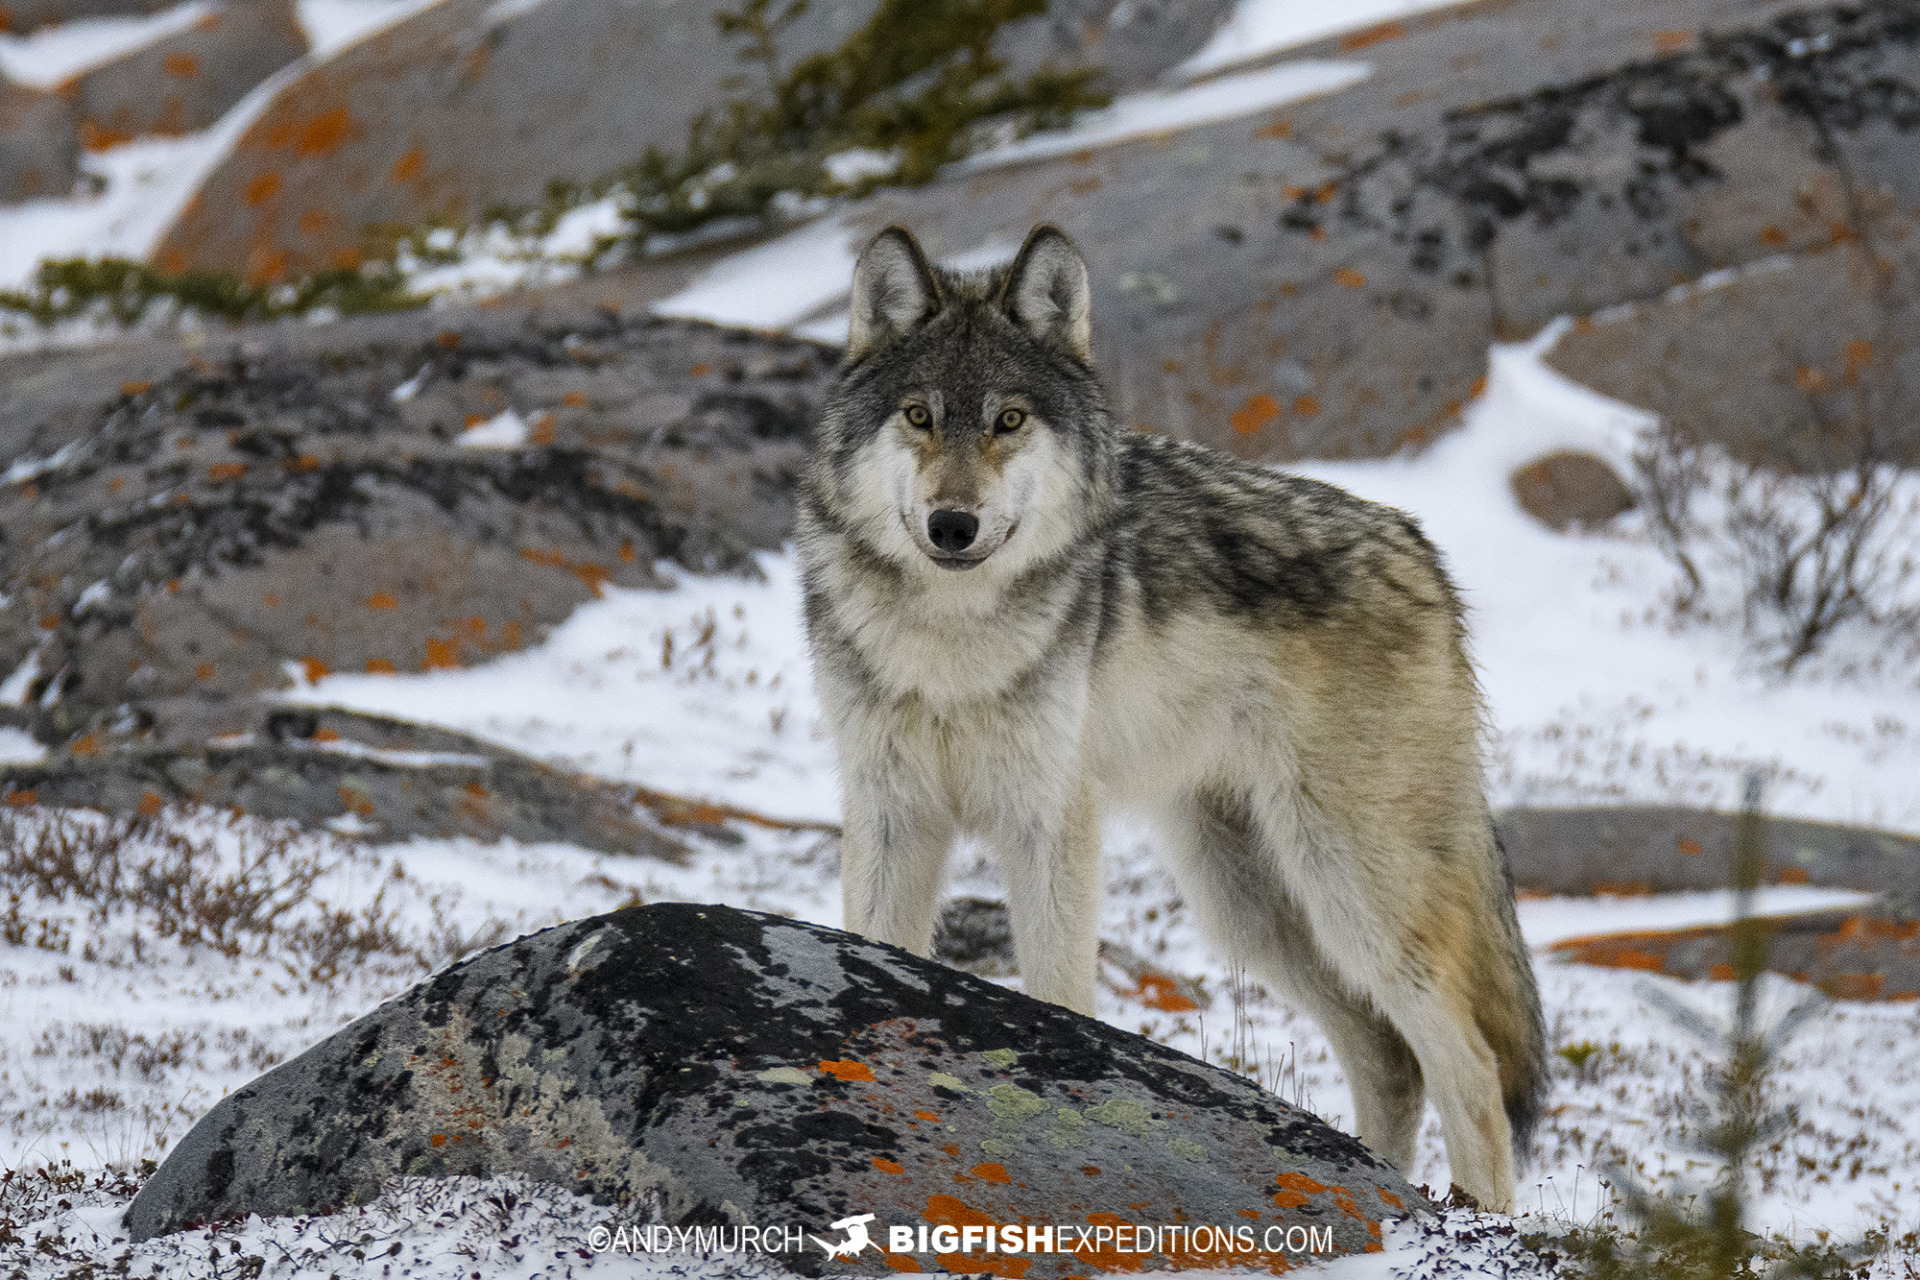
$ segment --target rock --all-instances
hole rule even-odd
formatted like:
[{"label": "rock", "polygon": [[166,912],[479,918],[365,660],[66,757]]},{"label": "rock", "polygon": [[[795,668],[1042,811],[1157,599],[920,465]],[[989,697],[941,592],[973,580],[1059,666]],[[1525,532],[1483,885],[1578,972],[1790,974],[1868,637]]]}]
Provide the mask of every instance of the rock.
[{"label": "rock", "polygon": [[44,26],[90,18],[153,14],[173,6],[179,0],[7,0],[0,7],[0,31],[18,35],[28,34]]},{"label": "rock", "polygon": [[[1451,7],[1301,49],[1298,56],[1365,59],[1372,75],[1347,90],[1233,120],[1002,168],[961,170],[922,190],[880,192],[851,211],[855,240],[893,221],[914,228],[933,253],[965,253],[991,240],[1014,245],[1036,219],[1059,222],[1085,250],[1093,277],[1096,356],[1108,372],[1122,419],[1264,459],[1381,456],[1449,430],[1482,385],[1489,342],[1526,336],[1558,314],[1586,315],[1754,262],[1829,245],[1848,219],[1847,183],[1907,221],[1920,203],[1920,138],[1902,105],[1920,92],[1920,0],[1817,7],[1749,0],[1630,0],[1598,7],[1553,0]],[[1709,341],[1701,329],[1690,335],[1687,383],[1747,376],[1773,353]],[[1642,382],[1667,365],[1642,353],[1634,358]],[[1920,405],[1897,397],[1888,420],[1913,419]],[[1889,233],[1884,252],[1909,255]]]},{"label": "rock", "polygon": [[[137,1240],[236,1215],[306,1213],[366,1200],[397,1177],[516,1172],[573,1189],[669,1224],[792,1224],[834,1240],[827,1224],[868,1212],[880,1242],[892,1224],[1215,1225],[1282,1242],[1288,1226],[1328,1229],[1338,1253],[1378,1249],[1380,1220],[1428,1208],[1422,1196],[1357,1142],[1239,1078],[1126,1032],[896,950],[818,926],[715,906],[667,905],[629,909],[539,933],[456,965],[223,1100],[181,1141],[127,1210],[125,1224]],[[1090,1261],[1109,1269],[1248,1261],[1277,1270],[1286,1253],[1235,1254],[1168,1241],[1158,1251],[1031,1254],[1027,1276],[1084,1275]],[[824,1260],[807,1244],[787,1265],[817,1272]],[[889,1274],[878,1253],[865,1250],[853,1264],[867,1274]],[[934,1257],[887,1259],[934,1270]],[[937,1261],[957,1271],[968,1257],[950,1254]]]},{"label": "rock", "polygon": [[[278,708],[258,704],[214,710],[189,699],[186,705],[144,709],[166,741],[117,742],[107,734],[82,736],[62,755],[41,763],[0,765],[0,790],[9,804],[93,809],[121,816],[152,815],[169,806],[206,806],[384,841],[461,836],[491,841],[562,842],[604,852],[684,862],[688,847],[664,826],[681,826],[654,796],[555,768],[462,734],[356,712]],[[707,824],[699,834],[736,843],[742,838],[723,825]],[[244,732],[209,736],[204,723],[249,724]]]},{"label": "rock", "polygon": [[[1497,824],[1517,885],[1524,890],[1556,894],[1646,893],[1727,888],[1731,878],[1730,851],[1737,817],[1704,810],[1651,806],[1610,808],[1508,809],[1497,814]],[[1875,892],[1920,884],[1920,839],[1887,832],[1791,819],[1763,818],[1766,861],[1762,877],[1764,883],[1807,884]]]},{"label": "rock", "polygon": [[[24,673],[0,719],[86,758],[48,792],[78,798],[94,778],[105,788],[125,751],[129,781],[99,803],[139,799],[154,752],[205,756],[210,745],[260,731],[263,699],[322,670],[411,672],[470,664],[533,644],[608,584],[650,587],[661,559],[697,572],[756,573],[749,552],[778,547],[792,528],[792,492],[814,397],[832,372],[836,353],[815,344],[601,312],[479,310],[261,330],[227,345],[120,356],[110,351],[0,361],[0,455],[15,461],[0,491],[0,587],[13,603],[0,613],[0,674]],[[209,765],[220,782],[184,789],[255,808],[242,775],[266,766],[250,748]],[[460,443],[467,425],[508,415],[524,429],[522,444],[482,448]],[[472,806],[450,773],[447,795],[427,807],[435,822]],[[411,809],[426,776],[414,771],[392,801]],[[631,839],[617,826],[591,846]],[[382,823],[408,824],[373,801]]]},{"label": "rock", "polygon": [[1600,525],[1635,507],[1634,497],[1615,471],[1605,461],[1586,452],[1558,451],[1542,457],[1514,471],[1509,484],[1520,506],[1535,518],[1557,530]]},{"label": "rock", "polygon": [[307,41],[291,0],[226,0],[212,8],[191,27],[82,74],[61,89],[78,102],[80,142],[90,150],[100,150],[149,135],[176,136],[210,127],[254,87],[307,51]]},{"label": "rock", "polygon": [[[622,0],[561,0],[503,5],[490,0],[446,0],[316,67],[281,92],[212,175],[154,253],[167,271],[206,266],[270,280],[357,261],[370,233],[436,221],[463,222],[495,208],[538,206],[552,182],[589,183],[636,161],[651,147],[671,154],[685,148],[690,121],[741,93],[740,43],[720,37],[713,16],[740,7],[734,0],[687,0],[671,5],[635,5]],[[1203,44],[1231,0],[1057,0],[1047,14],[1004,26],[994,48],[1016,73],[1048,65],[1100,63],[1118,91],[1138,87]],[[878,0],[817,0],[778,41],[784,66],[839,46],[873,16]]]},{"label": "rock", "polygon": [[1013,76],[1023,76],[1044,66],[1097,66],[1109,91],[1119,94],[1147,87],[1198,51],[1235,6],[1231,0],[1051,0],[1043,14],[1009,23],[996,35],[992,54],[1006,63]]},{"label": "rock", "polygon": [[[369,229],[471,219],[494,207],[539,205],[552,181],[588,183],[640,158],[649,147],[681,148],[691,119],[725,99],[724,83],[742,72],[733,47],[719,39],[712,17],[732,0],[637,6],[621,0],[550,0],[502,5],[492,0],[444,0],[319,64],[281,91],[215,170],[155,252],[154,262],[170,272],[204,266],[271,280],[358,261]],[[835,0],[815,4],[782,40],[791,57],[833,46],[866,20],[876,0]]]},{"label": "rock", "polygon": [[1877,218],[1874,249],[1880,262],[1893,269],[1882,275],[1850,241],[1825,252],[1782,257],[1704,287],[1677,289],[1657,299],[1604,312],[1570,328],[1553,347],[1549,364],[1604,394],[1650,409],[1697,440],[1711,441],[1750,461],[1808,468],[1855,463],[1847,447],[1868,412],[1879,421],[1884,461],[1908,467],[1920,461],[1920,434],[1883,428],[1914,416],[1904,407],[1920,384],[1920,321],[1913,299],[1920,294],[1920,240],[1916,218]]},{"label": "rock", "polygon": [[[1764,970],[1813,986],[1832,998],[1859,1001],[1911,1002],[1920,999],[1920,917],[1910,914],[1824,912],[1766,919]],[[1723,925],[1671,930],[1647,931],[1563,940],[1550,949],[1570,962],[1654,972],[1691,980],[1733,980],[1732,927]]]},{"label": "rock", "polygon": [[0,75],[0,205],[32,199],[63,196],[71,190],[78,176],[75,113],[72,103],[60,96],[13,84]]},{"label": "rock", "polygon": [[962,897],[948,901],[942,909],[933,945],[933,957],[949,965],[985,976],[1011,975],[1018,973],[1009,914],[1004,902],[974,897]]}]

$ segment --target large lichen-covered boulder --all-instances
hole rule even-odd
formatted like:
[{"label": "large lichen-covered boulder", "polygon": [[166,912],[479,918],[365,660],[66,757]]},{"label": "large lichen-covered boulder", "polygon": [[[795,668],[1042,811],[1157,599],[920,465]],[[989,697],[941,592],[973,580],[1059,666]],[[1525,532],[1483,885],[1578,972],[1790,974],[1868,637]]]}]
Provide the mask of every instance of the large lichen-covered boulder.
[{"label": "large lichen-covered boulder", "polygon": [[63,196],[70,191],[78,175],[74,106],[61,96],[12,83],[0,75],[0,205],[38,198]]},{"label": "large lichen-covered boulder", "polygon": [[[1357,1142],[1241,1079],[1129,1033],[879,944],[818,926],[715,906],[666,905],[630,908],[527,937],[451,968],[222,1101],[182,1140],[128,1209],[125,1225],[139,1239],[234,1215],[308,1213],[367,1199],[397,1178],[515,1172],[575,1189],[666,1224],[794,1224],[836,1241],[829,1224],[872,1213],[869,1236],[884,1245],[893,1226],[928,1226],[1216,1226],[1252,1249],[1188,1231],[1158,1237],[1141,1253],[1091,1231],[1089,1252],[1027,1254],[1026,1276],[1086,1274],[1090,1265],[1185,1266],[1247,1262],[1283,1270],[1314,1239],[1340,1253],[1377,1249],[1382,1221],[1424,1208],[1422,1196]],[[890,1256],[869,1248],[850,1260],[859,1270],[982,1269],[976,1252]],[[825,1255],[806,1244],[788,1265],[817,1269]]]},{"label": "large lichen-covered boulder", "polygon": [[192,26],[81,74],[61,88],[78,104],[80,141],[90,149],[98,150],[149,135],[176,136],[210,127],[255,86],[308,51],[307,40],[291,0],[224,0],[199,17]]}]

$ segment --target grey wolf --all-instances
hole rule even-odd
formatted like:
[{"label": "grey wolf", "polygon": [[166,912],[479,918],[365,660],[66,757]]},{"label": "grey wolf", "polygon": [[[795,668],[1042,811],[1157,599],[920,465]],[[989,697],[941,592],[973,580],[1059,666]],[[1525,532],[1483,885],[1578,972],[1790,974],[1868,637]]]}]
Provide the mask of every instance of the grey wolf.
[{"label": "grey wolf", "polygon": [[1197,445],[1115,427],[1092,358],[1088,270],[1064,233],[1039,226],[1009,266],[974,276],[939,271],[900,227],[875,237],[854,268],[848,355],[819,415],[797,529],[816,686],[836,741],[846,809],[842,869],[846,927],[925,955],[929,951],[951,845],[962,833],[983,840],[1002,861],[1024,989],[1085,1013],[1093,1010],[1101,887],[1101,813],[1123,805],[1151,816],[1170,855],[1170,871],[1213,941],[1320,1023],[1351,1082],[1360,1139],[1405,1170],[1429,1093],[1441,1119],[1454,1181],[1489,1208],[1511,1209],[1515,1175],[1547,1083],[1539,1000],[1482,786],[1480,694],[1465,649],[1462,607],[1435,550],[1408,516],[1324,484],[1251,466]]}]

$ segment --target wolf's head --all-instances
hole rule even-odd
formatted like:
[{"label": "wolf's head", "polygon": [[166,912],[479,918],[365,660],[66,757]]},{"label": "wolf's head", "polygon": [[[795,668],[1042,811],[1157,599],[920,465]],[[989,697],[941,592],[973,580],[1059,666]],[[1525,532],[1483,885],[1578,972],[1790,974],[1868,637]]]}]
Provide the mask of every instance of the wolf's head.
[{"label": "wolf's head", "polygon": [[854,267],[848,352],[839,382],[823,407],[810,480],[812,498],[835,525],[887,560],[928,572],[977,570],[992,563],[989,579],[1020,570],[1064,547],[1104,512],[1116,449],[1103,393],[1090,364],[1089,284],[1085,265],[1071,242],[1055,226],[1036,227],[1010,265],[981,275],[963,276],[933,268],[909,232],[891,227],[872,240]]}]

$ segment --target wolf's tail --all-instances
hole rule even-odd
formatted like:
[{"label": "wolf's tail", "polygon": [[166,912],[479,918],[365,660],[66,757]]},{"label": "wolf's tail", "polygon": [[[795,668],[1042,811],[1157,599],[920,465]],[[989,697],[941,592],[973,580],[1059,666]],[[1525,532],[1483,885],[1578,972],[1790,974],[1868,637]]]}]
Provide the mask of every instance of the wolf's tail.
[{"label": "wolf's tail", "polygon": [[1504,1109],[1509,1120],[1516,1163],[1525,1164],[1549,1086],[1544,1022],[1531,959],[1521,934],[1515,910],[1512,869],[1497,826],[1493,827],[1493,846],[1503,876],[1492,888],[1497,916],[1505,927],[1482,943],[1487,949],[1476,968],[1488,984],[1475,1003],[1477,1025],[1497,1057]]}]

